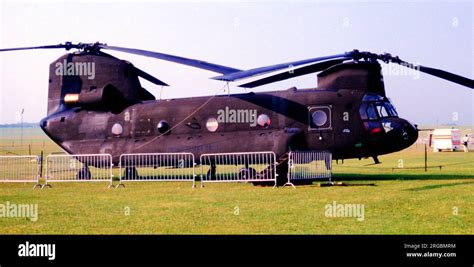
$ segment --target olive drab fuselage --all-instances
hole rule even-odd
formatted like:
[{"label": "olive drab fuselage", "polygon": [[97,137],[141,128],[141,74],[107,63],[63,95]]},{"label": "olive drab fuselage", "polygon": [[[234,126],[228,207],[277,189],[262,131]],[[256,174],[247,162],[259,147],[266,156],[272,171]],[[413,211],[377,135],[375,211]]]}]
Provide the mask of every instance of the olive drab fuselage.
[{"label": "olive drab fuselage", "polygon": [[[335,159],[374,157],[404,149],[414,143],[418,136],[416,127],[398,116],[386,95],[379,64],[375,62],[352,62],[336,65],[318,74],[318,87],[310,89],[290,89],[279,91],[158,100],[141,86],[135,69],[132,64],[101,52],[97,53],[80,52],[62,56],[50,65],[48,105],[48,116],[41,121],[41,127],[49,137],[66,151],[73,154],[110,153],[116,163],[122,153],[153,153],[192,152],[197,159],[203,153],[274,151],[278,157],[292,150],[321,150],[330,151]],[[94,63],[94,78],[90,79],[91,75],[67,75],[58,73],[58,62],[69,63]]]}]

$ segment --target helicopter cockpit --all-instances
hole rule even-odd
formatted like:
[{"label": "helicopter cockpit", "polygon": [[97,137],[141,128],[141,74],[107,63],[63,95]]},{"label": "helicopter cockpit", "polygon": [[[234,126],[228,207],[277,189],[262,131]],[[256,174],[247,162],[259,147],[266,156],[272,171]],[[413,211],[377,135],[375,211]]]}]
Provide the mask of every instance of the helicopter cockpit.
[{"label": "helicopter cockpit", "polygon": [[[416,127],[406,120],[399,117],[397,112],[389,99],[373,93],[368,93],[362,98],[362,102],[359,111],[360,116],[367,132],[372,138],[383,138],[390,146],[401,146],[405,147],[412,144],[417,139],[418,135]],[[384,146],[383,149],[389,149],[389,146]]]},{"label": "helicopter cockpit", "polygon": [[389,99],[376,94],[365,94],[362,100],[363,101],[359,110],[361,118],[365,121],[369,121],[378,120],[383,118],[398,117],[398,114]]}]

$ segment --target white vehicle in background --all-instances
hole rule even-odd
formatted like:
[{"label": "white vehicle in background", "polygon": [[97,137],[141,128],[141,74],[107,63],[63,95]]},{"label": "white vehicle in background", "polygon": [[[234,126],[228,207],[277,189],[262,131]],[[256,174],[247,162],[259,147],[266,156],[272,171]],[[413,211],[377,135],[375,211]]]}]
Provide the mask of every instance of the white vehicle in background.
[{"label": "white vehicle in background", "polygon": [[463,150],[461,139],[461,133],[459,129],[434,129],[429,136],[429,143],[432,148],[434,152],[449,151],[459,151]]}]

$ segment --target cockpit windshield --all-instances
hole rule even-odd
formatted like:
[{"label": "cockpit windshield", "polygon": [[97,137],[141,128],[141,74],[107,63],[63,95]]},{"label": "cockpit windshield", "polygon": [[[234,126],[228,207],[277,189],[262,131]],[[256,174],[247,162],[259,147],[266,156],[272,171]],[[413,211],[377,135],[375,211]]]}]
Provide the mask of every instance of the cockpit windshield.
[{"label": "cockpit windshield", "polygon": [[360,111],[361,118],[364,120],[376,120],[380,118],[393,117],[399,117],[394,107],[391,103],[390,100],[377,95],[367,94],[363,99],[363,103],[361,104]]},{"label": "cockpit windshield", "polygon": [[389,100],[384,102],[384,105],[388,112],[389,115],[390,113],[390,116],[394,117],[398,117],[398,113],[396,111],[394,107]]}]

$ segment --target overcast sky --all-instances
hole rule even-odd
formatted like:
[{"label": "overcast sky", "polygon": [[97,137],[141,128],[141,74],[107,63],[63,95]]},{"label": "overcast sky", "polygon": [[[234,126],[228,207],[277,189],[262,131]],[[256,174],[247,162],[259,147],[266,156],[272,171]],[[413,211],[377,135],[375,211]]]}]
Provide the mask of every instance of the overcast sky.
[{"label": "overcast sky", "polygon": [[[473,1],[451,3],[427,1],[411,3],[388,2],[376,3],[349,1],[326,2],[320,1],[272,1],[258,2],[244,1],[222,2],[199,1],[185,2],[85,2],[58,1],[38,2],[7,1],[0,4],[0,48],[10,47],[55,44],[66,41],[81,42],[102,42],[113,45],[145,49],[194,58],[242,69],[250,68],[301,59],[341,53],[355,48],[375,52],[389,52],[407,61],[450,71],[473,79]],[[465,125],[474,125],[474,91],[428,75],[403,72],[394,65],[384,65],[384,77],[387,94],[393,101],[401,116],[417,124],[455,123]],[[0,54],[0,123],[18,122],[20,109],[25,108],[24,121],[36,122],[46,115],[49,64],[66,52],[61,50],[7,52]],[[218,74],[149,58],[115,52],[109,52],[119,58],[126,59],[172,86],[163,89],[163,98],[176,98],[212,94],[224,84],[208,79]],[[316,78],[314,74],[254,89],[254,91],[283,90],[292,86],[307,88],[316,86]],[[160,88],[143,80],[141,84],[156,96],[160,96]],[[231,92],[245,92],[231,83]]]}]

